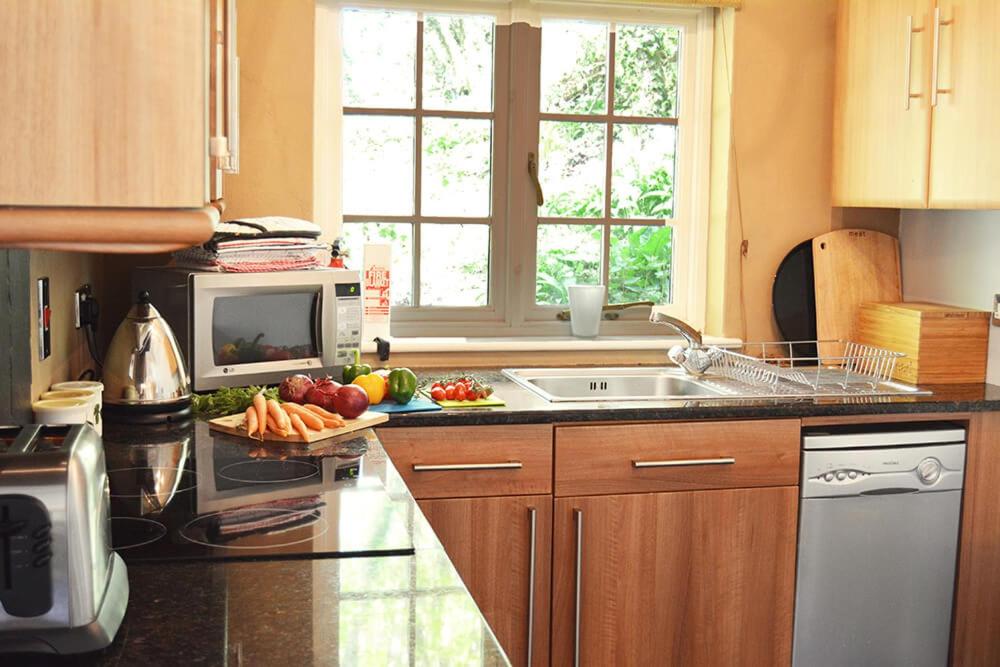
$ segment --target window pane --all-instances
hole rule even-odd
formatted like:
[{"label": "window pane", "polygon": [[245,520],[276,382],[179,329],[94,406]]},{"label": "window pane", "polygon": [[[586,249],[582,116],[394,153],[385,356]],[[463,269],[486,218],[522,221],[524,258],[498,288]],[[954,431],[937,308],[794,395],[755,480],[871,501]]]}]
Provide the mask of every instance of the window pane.
[{"label": "window pane", "polygon": [[440,109],[470,111],[491,111],[493,107],[494,18],[487,16],[461,16],[427,15],[424,22],[423,37],[424,52],[423,67],[423,108],[428,109]]},{"label": "window pane", "polygon": [[413,229],[410,223],[344,223],[343,234],[349,254],[348,266],[359,271],[363,268],[363,249],[365,243],[388,243],[392,245],[390,288],[392,305],[413,305],[412,290],[413,262]]},{"label": "window pane", "polygon": [[567,286],[577,284],[599,284],[601,280],[602,237],[603,227],[595,225],[540,224],[538,228],[537,243],[536,300],[537,304],[568,304]]},{"label": "window pane", "polygon": [[604,217],[604,187],[606,172],[605,160],[606,140],[606,125],[595,123],[541,121],[540,126],[540,179],[546,199],[538,214],[542,216],[565,217]]},{"label": "window pane", "polygon": [[665,26],[619,25],[616,32],[615,67],[615,112],[623,115],[655,117],[676,117],[678,87],[680,29]]},{"label": "window pane", "polygon": [[608,24],[573,21],[543,21],[542,28],[541,61],[541,112],[594,114],[605,113],[607,105]]},{"label": "window pane", "polygon": [[624,303],[636,301],[650,300],[658,304],[671,303],[672,250],[673,230],[670,226],[615,225],[611,228],[608,303]]},{"label": "window pane", "polygon": [[[413,108],[415,104],[415,63],[417,22],[415,13],[394,11],[346,9],[342,11],[343,71],[343,105],[350,106]],[[290,77],[298,74],[289,72]]]},{"label": "window pane", "polygon": [[488,225],[458,224],[422,224],[421,229],[421,269],[420,302],[422,306],[486,306],[488,301],[489,256],[490,230]]},{"label": "window pane", "polygon": [[484,119],[451,119],[425,117],[423,124],[422,200],[422,214],[428,216],[488,217],[490,213],[491,167],[491,139],[492,121]]},{"label": "window pane", "polygon": [[410,118],[348,115],[343,118],[343,206],[345,214],[412,215],[414,206],[413,165],[414,120]]},{"label": "window pane", "polygon": [[667,219],[673,217],[674,203],[674,188],[676,127],[669,125],[648,125],[629,124],[613,126],[612,216],[618,218],[646,218]]}]

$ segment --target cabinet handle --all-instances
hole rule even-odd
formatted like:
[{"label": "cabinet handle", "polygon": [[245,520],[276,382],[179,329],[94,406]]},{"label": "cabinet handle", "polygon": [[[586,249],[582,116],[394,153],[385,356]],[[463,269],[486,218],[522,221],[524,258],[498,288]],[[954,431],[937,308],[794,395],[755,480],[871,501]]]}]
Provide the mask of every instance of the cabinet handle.
[{"label": "cabinet handle", "polygon": [[511,462],[489,463],[469,463],[447,464],[413,464],[411,469],[415,472],[442,471],[485,470],[502,469],[521,469],[524,465],[519,461],[513,461]]},{"label": "cabinet handle", "polygon": [[574,644],[574,666],[579,667],[580,661],[581,612],[582,557],[583,510],[579,509],[574,509],[574,514],[576,526],[576,562],[575,585],[575,621]]},{"label": "cabinet handle", "polygon": [[735,464],[736,459],[731,457],[720,457],[722,458],[702,459],[684,459],[672,460],[646,461],[632,460],[633,467],[638,469],[645,468],[672,467],[681,467],[711,465],[728,465]]},{"label": "cabinet handle", "polygon": [[535,507],[529,508],[530,531],[529,585],[528,613],[527,654],[527,665],[532,665],[533,649],[533,629],[535,598],[536,556],[536,541],[537,511]]},{"label": "cabinet handle", "polygon": [[939,94],[946,94],[951,92],[951,88],[939,88],[940,32],[941,26],[949,26],[953,24],[954,20],[942,21],[940,7],[935,7],[934,12],[933,47],[932,66],[931,97],[931,106],[936,108]]},{"label": "cabinet handle", "polygon": [[905,97],[904,106],[905,110],[910,110],[910,99],[922,97],[922,93],[915,93],[911,92],[912,76],[912,56],[913,34],[923,32],[923,28],[913,28],[913,16],[907,16],[906,21],[906,32],[905,71]]},{"label": "cabinet handle", "polygon": [[224,172],[235,174],[239,172],[239,86],[240,62],[237,54],[237,19],[236,0],[227,0],[226,13],[227,26],[226,38],[227,73],[226,108],[228,117],[226,126],[229,152],[228,158],[225,162]]}]

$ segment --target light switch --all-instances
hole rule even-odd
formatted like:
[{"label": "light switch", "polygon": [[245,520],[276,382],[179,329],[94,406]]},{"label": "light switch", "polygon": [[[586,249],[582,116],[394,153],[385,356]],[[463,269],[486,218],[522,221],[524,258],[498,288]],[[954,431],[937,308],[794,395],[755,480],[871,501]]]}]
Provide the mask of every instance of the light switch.
[{"label": "light switch", "polygon": [[38,295],[37,325],[38,327],[38,354],[39,360],[44,360],[51,355],[51,333],[50,329],[51,321],[51,312],[49,292],[49,280],[46,276],[38,279],[37,285]]}]

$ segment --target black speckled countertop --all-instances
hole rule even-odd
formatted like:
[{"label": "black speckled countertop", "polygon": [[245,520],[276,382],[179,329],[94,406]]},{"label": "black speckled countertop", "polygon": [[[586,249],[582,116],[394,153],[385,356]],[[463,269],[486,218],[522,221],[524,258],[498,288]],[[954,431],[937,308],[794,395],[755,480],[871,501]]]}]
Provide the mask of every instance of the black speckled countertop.
[{"label": "black speckled countertop", "polygon": [[[507,403],[502,407],[444,409],[440,411],[403,414],[393,414],[387,426],[462,426],[601,421],[727,419],[759,419],[768,418],[1000,411],[1000,386],[982,384],[925,385],[932,395],[803,399],[722,399],[675,401],[635,401],[549,402],[505,377],[500,371],[472,371],[477,375],[486,379],[494,386],[495,394]],[[422,382],[435,377],[460,375],[462,370],[417,372]]]},{"label": "black speckled countertop", "polygon": [[[102,651],[70,656],[15,654],[0,655],[0,665],[146,666],[203,665],[286,665],[290,667],[349,665],[509,665],[501,647],[438,540],[371,429],[323,442],[330,446],[310,454],[321,458],[345,448],[357,460],[357,439],[365,441],[357,479],[332,482],[322,496],[326,505],[320,510],[329,529],[316,535],[328,553],[283,554],[278,548],[252,560],[174,558],[171,548],[161,550],[165,560],[135,559],[125,552],[130,590],[126,616],[112,644]],[[145,443],[142,436],[125,440],[106,427],[105,444],[111,462],[148,450],[173,452],[165,442]],[[374,545],[357,551],[360,555],[397,542],[410,546],[405,555],[336,557],[345,537],[357,532]],[[226,452],[237,446],[228,435],[219,440],[200,422],[189,432],[194,452],[207,449]],[[202,498],[193,499],[179,494],[170,502],[198,504],[197,513],[212,509]],[[262,447],[245,440],[248,456],[271,456]],[[202,467],[199,487],[207,486],[209,468]],[[376,481],[385,499],[372,500]],[[275,460],[284,460],[289,453],[274,451]]]}]

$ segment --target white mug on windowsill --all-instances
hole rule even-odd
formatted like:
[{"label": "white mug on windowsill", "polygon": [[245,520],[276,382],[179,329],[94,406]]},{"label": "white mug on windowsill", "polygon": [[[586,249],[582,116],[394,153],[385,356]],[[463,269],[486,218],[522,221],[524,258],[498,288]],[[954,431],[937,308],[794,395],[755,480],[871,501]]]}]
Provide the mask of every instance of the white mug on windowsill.
[{"label": "white mug on windowsill", "polygon": [[599,332],[606,289],[604,285],[570,285],[568,290],[571,320],[571,330],[574,336],[589,338],[596,337]]}]

